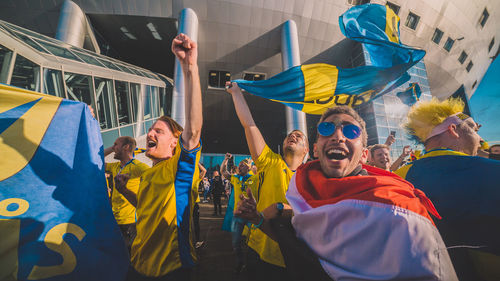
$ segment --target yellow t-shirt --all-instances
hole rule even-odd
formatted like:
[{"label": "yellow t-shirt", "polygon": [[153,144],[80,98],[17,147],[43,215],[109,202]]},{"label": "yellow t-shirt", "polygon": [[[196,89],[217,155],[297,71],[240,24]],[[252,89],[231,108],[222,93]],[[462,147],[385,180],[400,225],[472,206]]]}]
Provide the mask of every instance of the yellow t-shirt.
[{"label": "yellow t-shirt", "polygon": [[152,277],[158,277],[163,276],[181,267],[187,268],[195,266],[196,255],[193,243],[191,227],[194,202],[193,190],[198,187],[194,185],[199,176],[198,164],[200,157],[201,146],[190,151],[184,150],[180,138],[173,155],[170,159],[162,161],[146,171],[143,175],[138,194],[137,215],[137,234],[131,249],[131,262],[136,271],[144,275]]},{"label": "yellow t-shirt", "polygon": [[[255,162],[258,170],[259,183],[252,191],[257,201],[257,210],[261,211],[273,204],[278,202],[287,203],[285,195],[290,181],[295,171],[290,170],[281,156],[275,153],[266,145],[264,149]],[[282,267],[286,267],[278,244],[259,229],[255,228],[252,224],[251,234],[247,245],[257,252],[262,260],[268,263]]]},{"label": "yellow t-shirt", "polygon": [[246,188],[249,187],[254,191],[256,185],[258,185],[258,177],[249,173],[246,179],[243,177],[239,175],[232,175],[230,180],[234,190],[234,203],[233,210],[236,210],[238,202],[240,201],[240,196],[243,192],[246,197]]},{"label": "yellow t-shirt", "polygon": [[[146,164],[135,159],[131,161],[122,168],[120,162],[106,163],[105,170],[112,175],[112,180],[118,174],[128,174],[130,178],[126,185],[128,189],[137,194],[139,187],[141,175],[148,169],[151,168]],[[135,223],[135,207],[129,203],[127,199],[120,193],[116,190],[113,183],[113,191],[111,197],[112,208],[114,216],[118,224],[126,224]]]}]

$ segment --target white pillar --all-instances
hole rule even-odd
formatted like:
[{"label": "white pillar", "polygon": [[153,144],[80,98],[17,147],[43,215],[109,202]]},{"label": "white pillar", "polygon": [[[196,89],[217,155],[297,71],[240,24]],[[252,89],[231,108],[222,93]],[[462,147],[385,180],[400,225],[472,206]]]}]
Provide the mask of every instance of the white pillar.
[{"label": "white pillar", "polygon": [[[283,24],[281,35],[281,43],[282,63],[282,67],[283,71],[284,71],[295,66],[300,65],[300,58],[298,36],[297,28],[296,24],[293,20],[289,20]],[[286,106],[286,118],[287,134],[294,130],[298,130],[302,131],[305,135],[307,137],[306,117],[304,112],[296,110]]]},{"label": "white pillar", "polygon": [[59,40],[74,46],[82,48],[84,44],[85,36],[87,28],[87,24],[85,15],[78,5],[73,2],[69,0],[65,0],[62,6],[61,10],[58,24],[55,38]]},{"label": "white pillar", "polygon": [[[175,61],[174,80],[174,85],[172,99],[172,118],[182,126],[184,127],[185,123],[185,101],[184,97],[185,93],[184,76],[181,67],[177,57]],[[178,34],[183,33],[189,36],[193,41],[197,42],[198,32],[198,19],[196,14],[191,8],[186,8],[181,11],[178,23]]]}]

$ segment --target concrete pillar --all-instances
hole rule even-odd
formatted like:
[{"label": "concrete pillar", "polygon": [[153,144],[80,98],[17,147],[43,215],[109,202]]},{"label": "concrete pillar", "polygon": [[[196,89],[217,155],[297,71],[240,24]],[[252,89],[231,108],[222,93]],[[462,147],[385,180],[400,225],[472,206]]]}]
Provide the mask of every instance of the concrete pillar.
[{"label": "concrete pillar", "polygon": [[[281,32],[281,42],[282,64],[283,71],[284,71],[295,66],[300,65],[300,58],[298,36],[297,28],[296,24],[293,20],[289,20],[284,23]],[[306,117],[304,112],[296,110],[286,106],[286,118],[287,134],[294,130],[299,130],[303,132],[307,136],[307,132]]]},{"label": "concrete pillar", "polygon": [[[185,123],[185,102],[184,97],[185,93],[184,76],[181,67],[180,63],[177,58],[175,61],[174,78],[174,85],[172,99],[172,118],[182,126],[184,127]],[[189,36],[193,41],[197,42],[198,32],[198,19],[196,14],[191,8],[186,8],[181,11],[178,23],[178,34],[183,33]]]}]

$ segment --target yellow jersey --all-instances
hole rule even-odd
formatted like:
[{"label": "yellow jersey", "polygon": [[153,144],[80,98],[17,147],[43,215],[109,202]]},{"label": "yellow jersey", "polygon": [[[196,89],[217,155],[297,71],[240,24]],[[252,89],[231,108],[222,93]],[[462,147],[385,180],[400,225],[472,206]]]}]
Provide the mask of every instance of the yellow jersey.
[{"label": "yellow jersey", "polygon": [[[105,170],[112,175],[112,181],[117,174],[128,174],[130,178],[126,185],[126,188],[137,194],[139,187],[141,175],[150,167],[146,164],[136,159],[132,159],[122,168],[120,162],[106,163]],[[129,201],[120,193],[116,190],[113,183],[113,190],[111,194],[111,201],[113,214],[118,224],[128,224],[135,223],[135,207],[129,203]]]},{"label": "yellow jersey", "polygon": [[[285,197],[289,182],[295,172],[290,170],[281,156],[275,153],[266,145],[259,157],[254,162],[258,169],[258,180],[259,184],[252,190],[257,202],[257,209],[259,212],[273,204],[278,202],[287,203],[286,197]],[[278,244],[259,229],[252,225],[251,233],[248,242],[248,246],[257,252],[262,260],[268,263],[285,268],[285,263]]]},{"label": "yellow jersey", "polygon": [[131,262],[136,271],[146,276],[155,277],[163,276],[179,268],[189,268],[194,266],[196,261],[196,255],[193,243],[193,234],[191,230],[194,201],[193,190],[199,176],[199,170],[198,165],[200,157],[201,145],[195,149],[188,151],[182,147],[182,140],[179,139],[173,156],[169,159],[160,162],[144,173],[137,197],[137,235],[132,245],[131,252]]}]

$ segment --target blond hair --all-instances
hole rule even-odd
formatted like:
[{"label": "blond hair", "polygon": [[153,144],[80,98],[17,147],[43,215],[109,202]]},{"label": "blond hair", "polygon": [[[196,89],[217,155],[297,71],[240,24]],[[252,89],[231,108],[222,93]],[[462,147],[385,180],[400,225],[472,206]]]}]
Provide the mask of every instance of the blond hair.
[{"label": "blond hair", "polygon": [[403,125],[410,137],[420,143],[424,143],[435,127],[443,122],[445,119],[454,114],[462,112],[464,108],[464,102],[459,98],[452,98],[441,101],[434,97],[432,100],[419,102],[410,108],[407,117],[407,122]]}]

